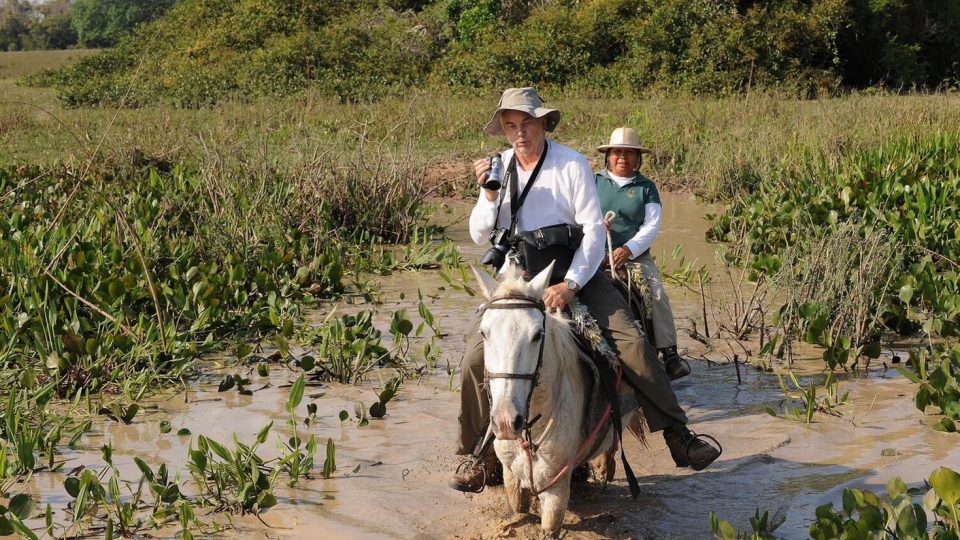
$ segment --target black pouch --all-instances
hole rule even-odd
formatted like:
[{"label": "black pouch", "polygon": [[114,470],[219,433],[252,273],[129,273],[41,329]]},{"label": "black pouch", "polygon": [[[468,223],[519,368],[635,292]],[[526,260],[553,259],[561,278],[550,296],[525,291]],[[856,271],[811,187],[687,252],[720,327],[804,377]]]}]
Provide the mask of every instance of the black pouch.
[{"label": "black pouch", "polygon": [[555,263],[551,273],[550,281],[551,285],[561,282],[568,271],[575,253],[579,247],[583,237],[583,228],[578,225],[559,224],[530,231],[521,232],[514,236],[514,248],[517,253],[525,271],[525,278],[530,279],[548,266],[551,262]]}]

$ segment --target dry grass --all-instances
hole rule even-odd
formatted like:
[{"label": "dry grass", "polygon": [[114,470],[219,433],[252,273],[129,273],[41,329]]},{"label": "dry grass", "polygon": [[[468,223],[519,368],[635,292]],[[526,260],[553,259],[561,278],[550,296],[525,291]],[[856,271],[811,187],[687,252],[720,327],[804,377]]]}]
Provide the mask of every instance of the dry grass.
[{"label": "dry grass", "polygon": [[[504,140],[489,137],[480,132],[498,98],[495,89],[483,96],[435,95],[419,90],[402,99],[390,99],[370,104],[341,104],[309,91],[289,98],[248,103],[229,103],[210,109],[189,110],[160,108],[115,111],[107,109],[62,109],[50,90],[15,86],[13,78],[61,62],[82,52],[0,53],[0,86],[6,98],[0,106],[0,161],[52,162],[82,160],[91,153],[105,133],[103,153],[125,160],[137,153],[202,166],[207,155],[256,157],[281,164],[311,158],[315,146],[353,153],[363,146],[391,147],[428,168],[462,162],[465,175],[468,161],[478,155],[504,146]],[[637,126],[645,143],[657,150],[644,169],[661,183],[694,189],[711,198],[724,198],[773,174],[779,165],[801,166],[815,156],[839,157],[860,148],[872,147],[889,138],[960,126],[960,96],[953,94],[913,95],[853,95],[842,98],[801,101],[756,94],[740,98],[704,99],[662,96],[641,100],[600,100],[574,95],[546,96],[549,105],[564,112],[555,138],[588,154],[600,165],[595,149],[619,124]],[[405,148],[411,139],[416,141],[414,148]]]}]

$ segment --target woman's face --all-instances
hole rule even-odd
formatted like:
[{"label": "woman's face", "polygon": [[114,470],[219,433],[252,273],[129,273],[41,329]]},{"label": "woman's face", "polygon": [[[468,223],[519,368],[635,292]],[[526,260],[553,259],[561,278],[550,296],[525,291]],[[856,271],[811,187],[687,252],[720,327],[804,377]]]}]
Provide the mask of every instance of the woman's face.
[{"label": "woman's face", "polygon": [[639,150],[622,148],[611,148],[608,153],[608,165],[611,172],[618,176],[626,177],[630,177],[635,175],[639,168],[641,155]]}]

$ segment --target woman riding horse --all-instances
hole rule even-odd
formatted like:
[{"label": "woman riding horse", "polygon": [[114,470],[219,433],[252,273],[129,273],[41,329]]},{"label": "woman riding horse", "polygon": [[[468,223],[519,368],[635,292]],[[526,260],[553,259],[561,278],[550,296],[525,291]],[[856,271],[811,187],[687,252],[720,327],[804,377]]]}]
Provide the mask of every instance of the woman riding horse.
[{"label": "woman riding horse", "polygon": [[677,335],[672,309],[657,266],[650,253],[651,247],[659,232],[662,219],[662,205],[656,184],[640,172],[644,154],[651,151],[641,145],[636,131],[627,127],[614,129],[608,144],[599,146],[597,150],[605,155],[605,169],[596,172],[595,178],[604,216],[615,213],[615,219],[609,226],[612,242],[612,260],[616,270],[635,266],[639,267],[650,293],[654,343],[659,351],[667,373],[673,381],[690,374],[690,369],[677,352]]}]

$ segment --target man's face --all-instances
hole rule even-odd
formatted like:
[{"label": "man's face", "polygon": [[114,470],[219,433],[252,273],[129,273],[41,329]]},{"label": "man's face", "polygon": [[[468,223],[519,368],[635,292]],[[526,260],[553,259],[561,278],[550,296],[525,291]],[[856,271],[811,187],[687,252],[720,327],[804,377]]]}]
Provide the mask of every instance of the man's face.
[{"label": "man's face", "polygon": [[541,150],[545,135],[546,118],[538,119],[522,111],[508,110],[502,112],[500,118],[501,128],[518,155],[525,156],[535,155]]},{"label": "man's face", "polygon": [[625,177],[630,177],[635,175],[640,163],[640,152],[634,149],[620,148],[611,148],[608,154],[608,165],[611,172],[618,176]]}]

